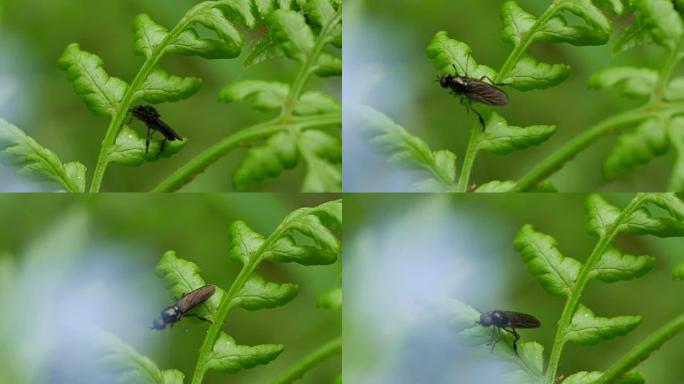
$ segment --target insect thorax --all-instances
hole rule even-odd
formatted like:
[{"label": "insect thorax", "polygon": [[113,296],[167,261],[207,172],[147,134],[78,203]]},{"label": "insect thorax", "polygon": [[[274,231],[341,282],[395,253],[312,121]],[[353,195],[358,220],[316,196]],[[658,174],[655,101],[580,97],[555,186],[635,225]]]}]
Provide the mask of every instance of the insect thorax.
[{"label": "insect thorax", "polygon": [[163,310],[161,314],[161,317],[164,322],[168,324],[177,321],[182,315],[182,314],[177,304],[168,307]]}]

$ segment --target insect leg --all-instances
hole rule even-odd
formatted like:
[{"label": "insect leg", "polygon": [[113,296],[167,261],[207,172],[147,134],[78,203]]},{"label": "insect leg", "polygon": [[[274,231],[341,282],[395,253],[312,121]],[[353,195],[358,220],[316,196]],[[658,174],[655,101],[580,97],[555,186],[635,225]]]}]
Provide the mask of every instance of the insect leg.
[{"label": "insect leg", "polygon": [[208,322],[212,324],[214,324],[213,321],[210,320],[206,318],[200,316],[196,314],[189,314],[185,316],[187,316],[194,317],[202,321],[204,321]]},{"label": "insect leg", "polygon": [[152,129],[149,127],[148,126],[147,133],[146,142],[145,144],[146,148],[145,153],[147,156],[149,149],[149,144],[151,139],[152,133]]},{"label": "insect leg", "polygon": [[163,150],[164,150],[165,144],[168,141],[166,140],[168,139],[164,138],[161,143],[160,145],[160,149],[158,153],[155,157],[155,160],[159,158]]},{"label": "insect leg", "polygon": [[520,338],[521,337],[514,328],[509,329],[507,328],[501,328],[504,330],[512,334],[515,338],[513,344],[513,348],[516,355],[518,355],[517,346],[517,342]]},{"label": "insect leg", "polygon": [[503,85],[512,85],[509,83],[495,83],[490,77],[485,75],[480,78],[479,81],[481,81],[485,79],[489,81],[490,83],[490,84],[498,86]]},{"label": "insect leg", "polygon": [[484,120],[481,114],[476,110],[474,108],[472,105],[472,101],[471,99],[467,99],[469,100],[468,107],[468,109],[471,110],[477,115],[480,122],[482,124],[483,130],[483,132],[486,128]]}]

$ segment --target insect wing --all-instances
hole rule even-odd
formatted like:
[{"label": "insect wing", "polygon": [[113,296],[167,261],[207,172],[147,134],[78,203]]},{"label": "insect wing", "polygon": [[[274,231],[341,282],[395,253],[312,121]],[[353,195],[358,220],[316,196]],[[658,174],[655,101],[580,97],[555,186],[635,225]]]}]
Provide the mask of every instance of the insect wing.
[{"label": "insect wing", "polygon": [[184,139],[180,135],[160,119],[155,119],[147,123],[151,128],[156,130],[162,133],[167,140],[171,141],[178,140],[182,141]]},{"label": "insect wing", "polygon": [[207,285],[190,292],[178,300],[177,304],[179,309],[182,314],[184,314],[190,311],[210,298],[215,292],[215,286],[211,285]]},{"label": "insect wing", "polygon": [[477,80],[469,80],[466,92],[466,96],[471,99],[478,102],[489,105],[500,106],[507,104],[508,100],[507,94],[502,90],[493,85]]},{"label": "insect wing", "polygon": [[513,328],[537,328],[541,326],[541,324],[539,320],[533,316],[528,314],[518,312],[508,311],[504,311],[504,312],[508,318],[509,326]]}]

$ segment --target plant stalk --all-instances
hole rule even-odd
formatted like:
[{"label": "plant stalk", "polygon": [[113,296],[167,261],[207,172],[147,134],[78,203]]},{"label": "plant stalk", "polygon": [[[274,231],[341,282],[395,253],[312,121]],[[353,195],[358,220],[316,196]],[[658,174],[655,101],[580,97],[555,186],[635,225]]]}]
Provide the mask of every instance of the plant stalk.
[{"label": "plant stalk", "polygon": [[554,384],[558,366],[564,345],[566,341],[567,328],[570,324],[581,297],[584,289],[589,279],[590,273],[596,264],[604,254],[613,241],[615,237],[620,231],[620,226],[631,217],[634,212],[639,209],[646,199],[648,195],[638,194],[620,214],[615,220],[605,235],[600,238],[588,259],[584,264],[576,280],[573,288],[565,304],[563,311],[559,320],[546,374],[546,384]]},{"label": "plant stalk", "polygon": [[646,339],[636,346],[614,364],[607,370],[603,374],[594,384],[606,384],[611,383],[620,378],[650,356],[655,351],[671,338],[684,331],[684,313],[657,330]]},{"label": "plant stalk", "polygon": [[289,384],[294,382],[319,363],[324,360],[334,355],[342,352],[342,337],[337,337],[320,346],[320,347],[302,359],[271,383],[274,384]]},{"label": "plant stalk", "polygon": [[283,123],[280,118],[256,125],[239,131],[232,135],[227,137],[204,151],[169,176],[153,189],[153,192],[172,192],[180,189],[192,181],[195,177],[233,149],[243,143],[268,137],[278,132],[295,127],[302,129],[307,129],[317,127],[340,124],[342,116],[338,113],[330,113],[332,114],[315,115],[291,119],[289,123]]},{"label": "plant stalk", "polygon": [[[507,58],[494,80],[495,83],[501,82],[515,66],[529,46],[533,41],[533,37],[537,30],[556,14],[560,5],[558,2],[553,2],[536,21],[527,33],[522,41],[516,45]],[[470,137],[464,158],[464,161],[457,185],[456,192],[467,192],[471,174],[478,151],[480,142],[483,136],[484,127],[480,127],[478,120],[471,129]]]},{"label": "plant stalk", "polygon": [[90,192],[99,192],[101,187],[102,180],[109,162],[110,149],[115,144],[117,136],[121,128],[133,100],[134,95],[164,54],[168,44],[187,28],[191,21],[194,13],[203,10],[207,7],[213,7],[216,2],[205,2],[193,7],[169,33],[164,38],[160,44],[155,48],[150,57],[146,59],[143,65],[126,91],[118,107],[118,110],[107,129],[106,134],[101,144],[101,148],[93,175]]},{"label": "plant stalk", "polygon": [[211,324],[200,349],[200,353],[197,360],[191,384],[201,384],[204,376],[208,368],[206,365],[208,357],[212,350],[227,316],[232,307],[231,303],[236,297],[262,261],[265,253],[276,239],[280,238],[287,229],[289,223],[287,217],[262,244],[254,254],[253,259],[247,264],[242,269],[223,298],[219,306],[214,323]]}]

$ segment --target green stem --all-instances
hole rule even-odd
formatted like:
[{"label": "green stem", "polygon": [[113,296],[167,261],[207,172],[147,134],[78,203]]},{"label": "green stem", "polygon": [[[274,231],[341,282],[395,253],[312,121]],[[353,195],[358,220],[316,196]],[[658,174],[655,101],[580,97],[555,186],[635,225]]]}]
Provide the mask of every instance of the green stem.
[{"label": "green stem", "polygon": [[330,35],[341,21],[342,15],[342,8],[340,7],[334,15],[322,29],[306,61],[300,69],[294,81],[287,98],[283,115],[289,115],[293,111],[300,96],[303,90],[304,85],[313,72],[326,45],[330,40]]},{"label": "green stem", "polygon": [[280,117],[276,119],[250,127],[224,139],[206,150],[172,174],[154,188],[152,192],[170,192],[178,190],[190,182],[198,175],[241,143],[268,137],[278,132],[294,127],[305,129],[316,127],[341,124],[341,113],[334,113],[301,117],[291,117],[308,77],[313,73],[312,69],[316,66],[325,46],[329,41],[329,35],[341,20],[341,10],[340,8],[322,30],[317,39],[311,52],[297,74],[286,100]]},{"label": "green stem", "polygon": [[201,384],[204,376],[208,368],[206,364],[210,353],[225,321],[227,315],[232,307],[232,302],[239,293],[264,258],[265,251],[269,249],[273,243],[283,235],[288,228],[289,222],[287,217],[262,244],[254,254],[252,260],[244,266],[221,301],[217,310],[215,321],[211,325],[200,349],[200,353],[197,360],[191,384]]},{"label": "green stem", "polygon": [[566,339],[567,329],[571,322],[573,316],[581,298],[584,288],[589,280],[590,274],[594,267],[612,243],[614,238],[620,231],[620,226],[631,217],[634,212],[642,205],[648,195],[638,194],[619,215],[612,224],[605,235],[600,238],[588,259],[584,264],[576,280],[569,297],[566,302],[559,321],[551,353],[549,359],[549,363],[546,374],[546,384],[555,384],[555,377],[562,352]]},{"label": "green stem", "polygon": [[291,367],[273,382],[272,384],[289,384],[294,382],[322,361],[336,354],[342,353],[342,337],[338,337],[324,344]]},{"label": "green stem", "polygon": [[661,347],[664,343],[678,334],[684,331],[684,313],[678,317],[664,325],[635,347],[603,373],[603,374],[595,384],[606,384],[611,383],[623,376],[651,355],[655,351]]},{"label": "green stem", "polygon": [[[501,82],[515,66],[532,42],[536,31],[557,13],[560,6],[560,2],[553,2],[536,21],[524,37],[520,43],[516,45],[507,58],[494,80],[495,83]],[[473,166],[479,150],[479,145],[483,135],[483,131],[484,127],[480,127],[477,121],[471,129],[471,134],[464,158],[464,161],[457,185],[456,192],[466,192],[469,184]]]},{"label": "green stem", "polygon": [[192,21],[192,17],[195,13],[211,7],[215,6],[216,2],[205,2],[199,4],[190,10],[181,20],[165,37],[146,60],[143,65],[126,91],[118,107],[118,111],[108,127],[106,134],[101,144],[101,148],[93,175],[90,192],[99,192],[104,175],[109,162],[110,149],[115,143],[117,136],[133,100],[133,97],[150,73],[155,67],[164,54],[168,44],[187,28]]},{"label": "green stem", "polygon": [[518,181],[511,192],[529,191],[541,182],[545,180],[561,168],[570,160],[593,143],[611,131],[617,129],[630,127],[635,123],[661,115],[675,115],[684,113],[684,103],[667,104],[663,109],[651,107],[643,107],[618,114],[604,120],[573,139],[539,164]]},{"label": "green stem", "polygon": [[536,185],[545,180],[565,165],[569,161],[600,138],[610,131],[622,127],[644,120],[653,116],[653,112],[647,110],[643,108],[627,111],[613,116],[597,124],[574,138],[550,156],[546,158],[516,183],[515,187],[510,192],[517,192],[532,190]]},{"label": "green stem", "polygon": [[242,130],[224,139],[205,150],[182,167],[169,176],[153,189],[153,192],[172,192],[178,190],[190,182],[198,175],[237,146],[243,143],[268,137],[278,132],[282,131],[295,127],[302,129],[341,124],[341,113],[330,113],[332,114],[315,115],[290,119],[289,123],[283,123],[280,118],[256,125]]},{"label": "green stem", "polygon": [[479,144],[484,133],[478,122],[471,129],[470,139],[464,157],[462,168],[456,189],[456,192],[467,192],[470,177],[475,160],[479,151]]}]

